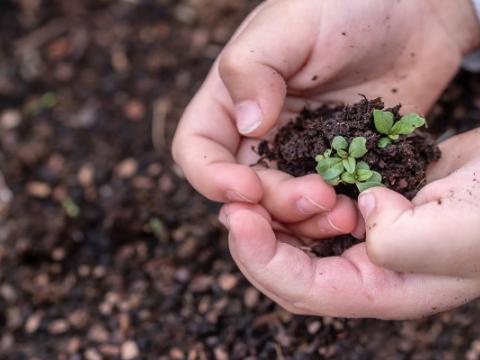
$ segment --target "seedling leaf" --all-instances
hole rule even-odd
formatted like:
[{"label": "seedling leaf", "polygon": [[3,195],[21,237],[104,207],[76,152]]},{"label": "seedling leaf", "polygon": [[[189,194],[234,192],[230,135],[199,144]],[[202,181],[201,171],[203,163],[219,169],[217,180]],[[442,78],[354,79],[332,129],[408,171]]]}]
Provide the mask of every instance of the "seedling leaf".
[{"label": "seedling leaf", "polygon": [[382,134],[389,135],[391,129],[393,125],[394,119],[393,113],[376,109],[374,109],[373,113],[374,123],[375,127],[378,132]]},{"label": "seedling leaf", "polygon": [[380,139],[377,144],[378,148],[384,148],[392,143],[392,140],[388,137],[384,137]]},{"label": "seedling leaf", "polygon": [[348,153],[347,151],[343,149],[341,149],[337,150],[338,157],[339,156],[344,159],[346,159],[348,157]]},{"label": "seedling leaf", "polygon": [[407,135],[413,132],[417,128],[425,125],[425,119],[414,113],[409,113],[411,114],[404,115],[399,121],[395,123],[391,129],[390,134],[393,135]]},{"label": "seedling leaf", "polygon": [[380,183],[382,182],[382,178],[381,174],[375,171],[372,171],[372,176],[368,179],[366,179],[370,182],[376,182]]},{"label": "seedling leaf", "polygon": [[338,150],[344,150],[348,148],[348,143],[346,139],[344,137],[340,136],[336,136],[332,141],[332,146],[338,153]]},{"label": "seedling leaf", "polygon": [[370,169],[369,165],[365,162],[363,161],[359,161],[357,164],[357,169],[370,170]]},{"label": "seedling leaf", "polygon": [[358,169],[357,172],[357,177],[358,181],[362,182],[368,180],[372,177],[373,173],[373,171],[369,170],[362,169]]},{"label": "seedling leaf", "polygon": [[355,171],[356,165],[356,161],[354,158],[350,157],[347,157],[349,158],[343,160],[342,162],[345,169],[348,173],[353,174]]},{"label": "seedling leaf", "polygon": [[341,181],[340,177],[337,177],[337,178],[330,180],[326,180],[326,182],[333,186],[337,186]]},{"label": "seedling leaf", "polygon": [[342,181],[349,184],[355,184],[356,180],[354,175],[347,172],[344,172],[341,177]]},{"label": "seedling leaf", "polygon": [[370,188],[375,187],[385,187],[385,185],[381,183],[377,182],[367,181],[368,182],[358,183],[356,185],[357,187],[360,192],[362,192]]},{"label": "seedling leaf", "polygon": [[350,144],[349,149],[349,153],[350,157],[356,158],[360,158],[364,156],[367,152],[366,143],[366,139],[363,137],[355,137]]},{"label": "seedling leaf", "polygon": [[343,164],[341,159],[337,158],[325,158],[327,159],[320,160],[317,165],[316,170],[323,178],[326,181],[332,180],[341,175],[344,170]]}]

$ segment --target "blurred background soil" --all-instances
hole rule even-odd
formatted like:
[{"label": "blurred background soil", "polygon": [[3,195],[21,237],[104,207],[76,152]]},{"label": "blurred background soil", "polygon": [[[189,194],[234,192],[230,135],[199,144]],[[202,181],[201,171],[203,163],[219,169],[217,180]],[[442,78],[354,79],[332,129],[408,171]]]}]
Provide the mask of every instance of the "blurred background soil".
[{"label": "blurred background soil", "polygon": [[[170,158],[169,145],[182,110],[205,76],[210,65],[239,22],[259,1],[233,0],[81,0],[1,0],[0,5],[0,168],[5,182],[0,176],[0,359],[219,359],[375,359],[478,359],[480,355],[480,302],[475,302],[454,311],[418,321],[390,322],[292,316],[252,289],[238,271],[228,252],[225,233],[216,218],[216,206],[194,193]],[[478,125],[480,118],[480,76],[461,73],[432,111],[433,132],[452,134]],[[156,136],[156,151],[152,143],[152,131]]]}]

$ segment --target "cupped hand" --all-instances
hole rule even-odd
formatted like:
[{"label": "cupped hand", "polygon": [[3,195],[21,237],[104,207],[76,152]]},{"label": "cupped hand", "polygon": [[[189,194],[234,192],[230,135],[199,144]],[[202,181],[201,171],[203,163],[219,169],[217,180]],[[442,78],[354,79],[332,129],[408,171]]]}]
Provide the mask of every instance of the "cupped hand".
[{"label": "cupped hand", "polygon": [[411,202],[400,195],[387,189],[371,189],[359,197],[359,206],[366,220],[367,234],[367,248],[370,259],[379,265],[397,271],[435,274],[442,276],[455,276],[480,281],[480,147],[480,128],[449,139],[441,144],[442,158],[429,169],[428,183]]},{"label": "cupped hand", "polygon": [[453,308],[480,296],[480,169],[480,129],[455,137],[441,144],[442,158],[429,169],[428,183],[411,202],[397,193],[384,188],[374,188],[360,194],[359,205],[366,220],[366,241],[347,250],[339,257],[311,258],[299,246],[303,240],[283,229],[275,231],[269,213],[259,205],[229,204],[222,208],[220,219],[229,228],[229,244],[232,255],[244,275],[259,289],[288,310],[300,314],[323,315],[347,317],[371,317],[385,319],[406,319],[424,316]]},{"label": "cupped hand", "polygon": [[470,30],[476,23],[469,0],[462,0],[453,4],[448,0],[422,2],[371,0],[364,1],[290,0],[273,0],[265,2],[248,17],[215,62],[206,80],[182,116],[173,144],[173,155],[192,185],[201,193],[213,201],[260,203],[275,220],[294,226],[298,234],[320,237],[360,231],[354,204],[346,198],[337,198],[332,188],[324,183],[320,176],[311,175],[295,179],[285,173],[272,169],[254,169],[249,166],[258,159],[251,147],[258,143],[258,139],[271,137],[279,125],[292,118],[306,105],[315,106],[327,101],[357,102],[359,93],[372,97],[382,96],[388,106],[402,101],[405,111],[424,112],[433,102],[457,70],[463,54],[476,44]]}]

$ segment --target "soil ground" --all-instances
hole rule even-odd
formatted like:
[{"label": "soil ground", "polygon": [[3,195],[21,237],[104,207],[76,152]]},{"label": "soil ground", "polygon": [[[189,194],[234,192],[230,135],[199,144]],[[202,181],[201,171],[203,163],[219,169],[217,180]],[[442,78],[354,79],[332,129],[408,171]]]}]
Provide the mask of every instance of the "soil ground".
[{"label": "soil ground", "polygon": [[[373,110],[380,110],[388,111],[393,114],[395,123],[401,119],[401,104],[392,109],[384,109],[384,104],[380,98],[369,100],[365,99],[360,100],[354,104],[330,106],[325,105],[315,109],[304,108],[298,117],[280,128],[272,142],[263,141],[259,146],[258,153],[269,160],[276,161],[277,168],[294,176],[303,176],[308,174],[315,173],[316,162],[315,157],[331,147],[332,140],[337,136],[342,136],[349,142],[356,137],[363,137],[366,141],[368,152],[361,160],[367,163],[371,169],[379,172],[382,176],[382,183],[391,189],[400,193],[410,199],[414,197],[421,187],[425,184],[427,167],[431,162],[439,159],[441,155],[440,151],[433,137],[422,129],[418,129],[410,135],[401,137],[384,148],[379,148],[377,144],[382,137],[375,128],[373,121]],[[335,188],[337,193],[345,194],[355,199],[359,196],[355,185],[341,184]]]},{"label": "soil ground", "polygon": [[[480,353],[480,302],[475,302],[454,311],[418,321],[388,322],[291,316],[254,290],[240,274],[229,256],[224,232],[215,217],[217,208],[192,190],[169,158],[168,147],[179,115],[230,34],[256,2],[223,0],[73,1],[4,1],[0,2],[0,167],[13,196],[8,212],[5,207],[0,211],[0,359],[9,359],[193,359],[271,359],[316,359],[320,358],[371,359],[477,359]],[[431,113],[436,133],[463,131],[480,123],[480,76],[461,73]],[[156,152],[151,142],[152,127],[158,138]],[[8,201],[8,190],[0,183],[3,202]]]}]

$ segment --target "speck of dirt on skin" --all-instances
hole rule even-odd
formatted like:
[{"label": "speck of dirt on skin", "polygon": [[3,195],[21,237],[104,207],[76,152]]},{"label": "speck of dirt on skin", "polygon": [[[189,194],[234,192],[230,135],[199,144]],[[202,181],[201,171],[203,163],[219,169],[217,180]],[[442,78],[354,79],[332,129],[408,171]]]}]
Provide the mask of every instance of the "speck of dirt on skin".
[{"label": "speck of dirt on skin", "polygon": [[392,88],[391,91],[393,93],[397,93],[398,91],[398,89],[396,88]]},{"label": "speck of dirt on skin", "polygon": [[437,203],[438,205],[442,205],[442,200],[441,199],[437,199]]},{"label": "speck of dirt on skin", "polygon": [[348,34],[345,32],[340,33],[343,35],[341,36],[346,36]]},{"label": "speck of dirt on skin", "polygon": [[318,79],[318,77],[319,76],[315,75],[312,77],[312,81],[314,81]]},{"label": "speck of dirt on skin", "polygon": [[368,227],[368,229],[369,231],[377,226],[377,223],[373,223],[372,225]]},{"label": "speck of dirt on skin", "polygon": [[432,311],[436,311],[437,309],[437,307],[432,307]]}]

